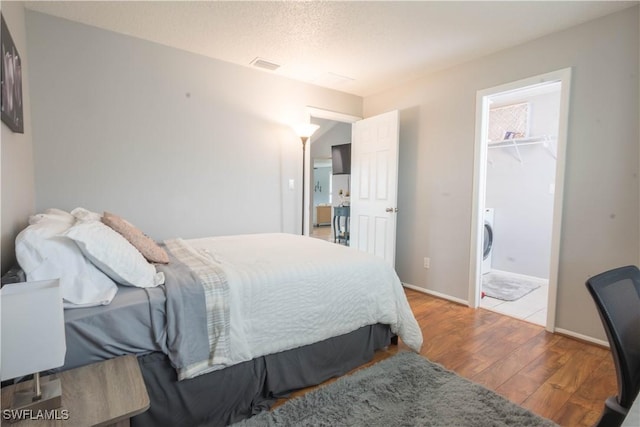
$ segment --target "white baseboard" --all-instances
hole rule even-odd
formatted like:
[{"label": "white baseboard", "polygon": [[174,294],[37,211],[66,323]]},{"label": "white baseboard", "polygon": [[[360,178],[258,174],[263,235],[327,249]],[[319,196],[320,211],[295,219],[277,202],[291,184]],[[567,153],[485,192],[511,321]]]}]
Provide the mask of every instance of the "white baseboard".
[{"label": "white baseboard", "polygon": [[571,337],[584,341],[592,343],[609,348],[609,342],[598,339],[581,334],[568,330],[560,328],[555,328],[555,332],[559,334],[565,335]]},{"label": "white baseboard", "polygon": [[469,306],[469,301],[465,300],[445,294],[433,291],[420,287],[403,282],[402,285],[407,288],[420,292],[440,298],[468,306]]}]

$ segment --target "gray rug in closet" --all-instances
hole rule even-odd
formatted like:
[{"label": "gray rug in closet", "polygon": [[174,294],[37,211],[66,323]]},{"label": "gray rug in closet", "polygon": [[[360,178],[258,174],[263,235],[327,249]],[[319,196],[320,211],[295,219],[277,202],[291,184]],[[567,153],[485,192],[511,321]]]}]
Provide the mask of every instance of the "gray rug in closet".
[{"label": "gray rug in closet", "polygon": [[486,296],[506,301],[514,301],[542,286],[538,281],[529,280],[525,278],[508,275],[495,272],[490,272],[482,275],[482,290]]}]

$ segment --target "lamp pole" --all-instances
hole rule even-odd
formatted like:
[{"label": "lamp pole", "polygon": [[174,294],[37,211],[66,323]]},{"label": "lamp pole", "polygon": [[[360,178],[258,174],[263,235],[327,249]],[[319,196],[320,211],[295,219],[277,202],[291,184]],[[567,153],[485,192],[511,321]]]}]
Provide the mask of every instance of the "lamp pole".
[{"label": "lamp pole", "polygon": [[301,235],[304,235],[304,230],[305,208],[305,189],[306,167],[306,163],[305,159],[306,153],[306,143],[309,137],[305,136],[301,136],[302,146],[302,153],[303,151],[302,160],[302,209],[301,220],[302,218],[301,225]]},{"label": "lamp pole", "polygon": [[301,228],[301,234],[304,235],[305,209],[305,186],[306,164],[305,160],[306,150],[306,143],[311,135],[320,127],[314,124],[307,123],[303,123],[294,127],[294,129],[300,138],[302,142],[302,150],[303,152],[302,161],[302,212],[301,217],[302,221]]}]

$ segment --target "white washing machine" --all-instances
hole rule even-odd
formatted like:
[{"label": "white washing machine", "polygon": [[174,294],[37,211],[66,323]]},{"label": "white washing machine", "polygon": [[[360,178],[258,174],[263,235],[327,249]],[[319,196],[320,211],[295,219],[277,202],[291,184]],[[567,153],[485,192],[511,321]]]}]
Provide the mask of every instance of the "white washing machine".
[{"label": "white washing machine", "polygon": [[484,214],[483,248],[482,274],[485,274],[491,271],[492,259],[493,240],[494,234],[494,208],[486,208]]}]

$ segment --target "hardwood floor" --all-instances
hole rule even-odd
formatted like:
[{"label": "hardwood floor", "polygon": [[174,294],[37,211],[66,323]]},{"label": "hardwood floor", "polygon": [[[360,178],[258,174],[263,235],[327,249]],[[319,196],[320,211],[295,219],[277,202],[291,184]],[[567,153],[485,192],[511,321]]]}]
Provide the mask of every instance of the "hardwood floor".
[{"label": "hardwood floor", "polygon": [[[520,405],[563,426],[591,426],[598,420],[606,397],[616,394],[616,373],[609,350],[570,338],[546,332],[543,327],[483,309],[474,310],[464,306],[415,291],[406,289],[408,300],[423,332],[424,342],[421,354],[430,360],[440,364],[464,377],[481,384]],[[391,356],[397,351],[411,351],[400,341],[399,345],[376,353],[374,360],[365,367]],[[301,395],[314,388],[310,388],[293,393],[292,398]],[[278,406],[288,399],[280,399]]]},{"label": "hardwood floor", "polygon": [[333,242],[334,238],[333,235],[333,231],[331,226],[315,226],[311,228],[310,237],[316,238]]}]

